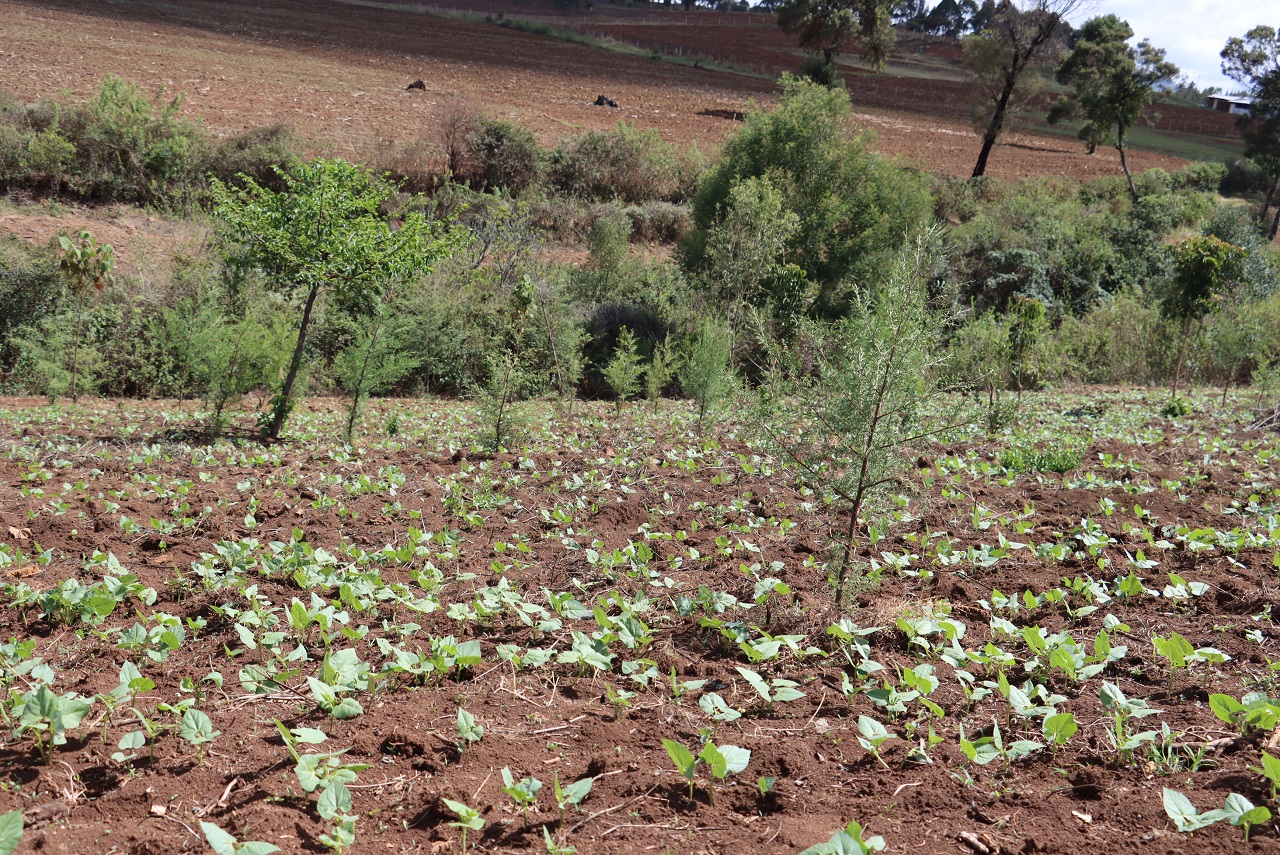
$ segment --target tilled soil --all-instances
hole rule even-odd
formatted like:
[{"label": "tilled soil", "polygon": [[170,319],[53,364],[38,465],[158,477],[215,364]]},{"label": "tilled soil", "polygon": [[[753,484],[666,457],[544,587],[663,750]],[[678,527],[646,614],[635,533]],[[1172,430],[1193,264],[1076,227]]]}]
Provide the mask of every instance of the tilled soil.
[{"label": "tilled soil", "polygon": [[[155,685],[106,718],[101,701],[43,765],[28,735],[0,743],[0,809],[27,811],[26,852],[200,852],[199,821],[294,852],[323,851],[315,796],[303,792],[275,723],[322,729],[347,762],[369,765],[352,785],[358,852],[458,852],[459,838],[444,798],[480,809],[486,824],[467,844],[488,852],[543,851],[543,833],[582,852],[797,852],[856,819],[899,852],[1147,852],[1280,850],[1274,828],[1255,828],[1249,843],[1224,821],[1189,836],[1176,833],[1160,804],[1164,786],[1187,793],[1200,810],[1219,807],[1230,791],[1266,803],[1264,781],[1250,770],[1278,734],[1241,734],[1209,711],[1209,693],[1274,692],[1275,546],[1194,548],[1176,531],[1237,529],[1275,538],[1277,436],[1238,433],[1239,410],[1176,422],[1148,418],[1158,399],[1127,391],[1072,399],[1028,396],[1022,427],[1027,435],[1092,437],[1082,464],[1066,476],[999,474],[993,456],[1014,441],[980,438],[924,449],[898,490],[901,519],[861,556],[846,617],[869,634],[869,653],[896,686],[902,668],[933,664],[940,719],[915,703],[896,715],[842,686],[861,677],[826,630],[839,616],[824,566],[837,521],[808,490],[725,430],[706,441],[675,403],[658,414],[581,405],[576,416],[540,409],[521,452],[490,455],[475,447],[475,412],[454,402],[379,401],[354,451],[338,443],[339,402],[315,401],[294,417],[295,440],[274,446],[203,438],[178,404],[101,401],[54,411],[31,399],[3,402],[0,518],[5,602],[0,637],[35,641],[34,654],[54,668],[56,691],[91,696],[115,689],[121,664],[133,661]],[[1108,614],[1123,622],[1109,637],[1128,651],[1091,680],[1037,674],[1081,729],[1064,747],[1012,762],[967,763],[958,741],[1002,728],[1006,740],[1043,739],[1037,719],[1017,718],[999,695],[968,703],[938,634],[913,643],[900,621],[930,616],[963,624],[965,651],[996,642],[1018,659],[1007,679],[1021,685],[1030,650],[990,629],[993,613],[1023,626],[1070,633],[1090,652]],[[319,674],[326,647],[317,628],[289,630],[293,601],[345,611],[327,648],[357,650],[376,678],[355,694],[365,712],[339,721],[318,707],[304,678]],[[290,564],[269,561],[271,541],[325,550],[332,565],[439,603],[429,614],[384,599],[368,604],[332,585],[302,583]],[[97,624],[44,605],[38,596],[73,578],[87,586],[126,571],[157,594],[152,606],[132,595]],[[1130,757],[1112,748],[1098,691],[1104,680],[1161,711],[1141,728],[1171,727],[1164,758],[1144,747]],[[420,680],[387,671],[375,638],[417,651],[444,635],[480,642],[481,664]],[[563,660],[519,669],[502,659],[500,645],[571,652],[574,633],[600,632],[626,603],[634,608],[631,641],[612,639],[605,668]],[[273,661],[265,646],[247,647],[241,614],[256,601],[307,654],[274,688],[243,682],[241,669]],[[139,726],[135,709],[167,725],[175,718],[158,706],[189,697],[221,734],[201,750],[167,728],[131,759],[110,759],[121,736]],[[1012,610],[997,598],[1062,589],[1076,576],[1114,583],[1140,548],[1160,566],[1138,571],[1149,593],[1097,602],[1084,596]],[[746,771],[714,786],[700,769],[692,796],[661,744],[670,738],[696,750],[700,737],[752,751]],[[585,611],[541,628],[512,609],[481,614],[482,589],[518,591],[518,600],[548,608],[551,594],[572,594]],[[187,637],[160,662],[119,634],[158,612],[183,619]],[[1169,673],[1150,640],[1174,632],[1231,656],[1229,663]],[[1060,561],[1017,549],[989,564],[979,556],[944,564],[921,546],[945,531],[955,554],[1009,542],[1069,544]],[[798,649],[755,663],[721,628],[788,638]],[[804,698],[768,705],[754,694],[738,667],[796,682]],[[536,806],[524,817],[502,790],[502,768],[545,782]],[[590,797],[561,816],[550,796],[553,781],[595,777]],[[893,734],[879,761],[858,742],[858,716],[881,720]],[[1184,600],[1158,596],[1171,571],[1208,589]],[[459,751],[458,708],[484,726],[484,738]],[[741,718],[713,722],[698,700],[714,690]],[[735,608],[756,598],[758,575],[784,583],[752,609]],[[1168,546],[1144,544],[1137,525],[1167,526]],[[1089,555],[1081,536],[1095,523],[1111,540]],[[450,533],[400,555],[417,531]],[[917,555],[903,573],[884,562],[903,551]],[[8,664],[11,692],[24,694],[33,678],[13,675]],[[996,679],[993,667],[969,666],[977,681]],[[224,583],[239,549],[240,582]],[[1196,771],[1189,758],[1210,745]],[[777,779],[766,796],[755,781]]]},{"label": "tilled soil", "polygon": [[[323,0],[198,0],[181,3],[145,0],[87,6],[67,0],[0,0],[0,92],[23,101],[64,96],[86,99],[106,75],[114,74],[154,92],[183,93],[185,111],[221,134],[279,121],[292,124],[329,154],[370,161],[380,154],[409,148],[439,153],[443,119],[459,110],[480,110],[522,123],[548,144],[588,128],[606,129],[626,120],[680,144],[696,142],[706,151],[717,147],[752,101],[768,103],[777,89],[770,80],[636,57],[454,18]],[[953,81],[903,81],[860,76],[850,86],[860,121],[876,130],[880,149],[944,174],[969,175],[981,143],[957,107]],[[1003,179],[1034,175],[1061,175],[1082,178],[1119,174],[1118,156],[1108,149],[1089,157],[1069,140],[1033,133],[1012,133],[992,160],[989,174]],[[744,62],[781,51],[778,31],[769,27],[670,27],[670,37],[731,46]],[[1182,160],[1132,150],[1131,167],[1178,169]],[[620,36],[657,37],[641,28],[614,27]],[[591,105],[600,93],[618,100],[619,110]],[[939,115],[922,115],[913,106],[936,103]],[[416,78],[424,80],[425,90],[405,91]]]}]

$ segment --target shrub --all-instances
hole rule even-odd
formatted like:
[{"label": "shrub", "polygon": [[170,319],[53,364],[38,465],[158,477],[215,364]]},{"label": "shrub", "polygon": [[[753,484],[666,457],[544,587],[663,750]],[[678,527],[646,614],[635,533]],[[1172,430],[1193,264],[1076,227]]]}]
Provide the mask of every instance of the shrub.
[{"label": "shrub", "polygon": [[495,119],[481,118],[466,137],[467,161],[464,175],[476,188],[488,190],[501,189],[518,196],[541,181],[546,155],[530,131],[511,122]]},{"label": "shrub", "polygon": [[708,419],[728,400],[736,385],[734,374],[729,363],[732,349],[731,337],[728,329],[720,321],[707,317],[700,322],[695,336],[687,347],[679,372],[680,381],[685,394],[693,399],[700,426],[705,427]]},{"label": "shrub", "polygon": [[13,370],[19,351],[12,339],[13,333],[22,327],[54,313],[63,299],[65,285],[51,256],[47,253],[30,248],[15,237],[5,235],[0,237],[0,376],[6,375]]},{"label": "shrub", "polygon": [[706,175],[692,207],[696,227],[683,246],[686,265],[695,271],[705,263],[709,231],[729,202],[731,187],[746,179],[767,177],[783,197],[784,208],[799,217],[799,226],[787,244],[786,260],[805,270],[809,279],[821,286],[816,312],[831,316],[843,314],[851,299],[848,282],[873,283],[882,277],[895,251],[924,223],[931,207],[924,178],[870,151],[871,136],[852,133],[849,94],[786,77],[779,105],[771,112],[750,112],[742,128],[727,141],[722,159]]},{"label": "shrub", "polygon": [[300,151],[301,146],[292,127],[282,123],[253,128],[245,132],[219,141],[209,147],[200,166],[201,173],[209,174],[225,183],[233,181],[242,173],[262,186],[279,192],[284,185],[278,170],[291,170],[301,162]]},{"label": "shrub", "polygon": [[819,57],[814,56],[805,58],[797,69],[797,78],[831,89],[844,88],[844,81],[841,75],[837,64],[833,61],[825,61]]},{"label": "shrub", "polygon": [[1265,194],[1269,185],[1268,171],[1251,159],[1239,158],[1226,164],[1226,172],[1217,190],[1226,196],[1239,196],[1255,194]]},{"label": "shrub", "polygon": [[1181,171],[1171,174],[1173,190],[1189,190],[1197,192],[1217,193],[1228,173],[1227,166],[1219,162],[1200,161],[1191,163]]},{"label": "shrub", "polygon": [[606,201],[615,200],[635,203],[673,199],[677,191],[677,163],[669,145],[653,130],[639,131],[634,125],[622,122],[611,132],[591,131],[559,147],[552,157],[551,176],[554,185],[563,192],[588,200]]}]

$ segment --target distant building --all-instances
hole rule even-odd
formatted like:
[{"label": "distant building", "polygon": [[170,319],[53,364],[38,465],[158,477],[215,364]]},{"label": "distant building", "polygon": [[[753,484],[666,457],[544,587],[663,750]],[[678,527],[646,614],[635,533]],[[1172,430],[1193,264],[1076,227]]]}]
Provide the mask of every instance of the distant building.
[{"label": "distant building", "polygon": [[1252,99],[1243,97],[1220,95],[1211,95],[1206,100],[1206,106],[1212,110],[1229,113],[1233,115],[1251,115]]}]

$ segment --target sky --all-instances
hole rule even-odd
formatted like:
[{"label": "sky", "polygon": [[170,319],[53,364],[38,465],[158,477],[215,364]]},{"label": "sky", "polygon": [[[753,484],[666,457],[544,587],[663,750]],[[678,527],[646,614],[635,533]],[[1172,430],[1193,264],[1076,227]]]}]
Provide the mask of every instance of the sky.
[{"label": "sky", "polygon": [[1138,40],[1148,38],[1154,46],[1165,48],[1169,59],[1201,87],[1217,86],[1229,92],[1241,87],[1221,74],[1219,53],[1230,36],[1242,36],[1252,27],[1262,24],[1280,28],[1280,0],[1094,0],[1091,9],[1071,22],[1077,26],[1090,17],[1105,14],[1114,14],[1130,23]]}]

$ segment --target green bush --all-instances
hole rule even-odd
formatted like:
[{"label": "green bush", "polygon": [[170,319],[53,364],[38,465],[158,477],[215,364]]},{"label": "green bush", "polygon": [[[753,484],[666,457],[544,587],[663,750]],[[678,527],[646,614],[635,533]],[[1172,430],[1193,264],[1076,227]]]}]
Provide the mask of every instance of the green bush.
[{"label": "green bush", "polygon": [[1197,192],[1214,193],[1218,192],[1228,172],[1227,166],[1219,162],[1199,161],[1190,164],[1180,172],[1175,173],[1171,176],[1173,189],[1180,191],[1189,190]]},{"label": "green bush", "polygon": [[611,132],[591,131],[561,145],[552,156],[551,181],[562,192],[587,200],[606,201],[616,200],[637,203],[675,199],[678,194],[678,160],[668,144],[653,130],[639,131],[634,125],[622,122]]},{"label": "green bush", "polygon": [[518,196],[541,181],[547,156],[530,131],[511,122],[481,117],[466,138],[468,170],[464,177],[477,189],[492,190],[501,189]]},{"label": "green bush", "polygon": [[831,89],[844,88],[844,81],[840,73],[838,65],[834,61],[826,62],[820,57],[807,57],[802,61],[797,70],[797,78]]},{"label": "green bush", "polygon": [[709,231],[729,201],[731,188],[745,179],[767,177],[783,196],[785,209],[799,217],[799,227],[787,245],[786,260],[806,271],[809,280],[822,286],[815,310],[824,315],[844,314],[852,298],[849,283],[872,284],[882,278],[894,253],[923,225],[931,209],[925,180],[916,173],[902,169],[870,150],[871,136],[852,132],[849,94],[786,77],[783,82],[783,95],[774,111],[749,113],[742,128],[726,142],[722,159],[708,171],[692,206],[695,229],[683,245],[684,257],[690,270],[699,270],[705,260]]},{"label": "green bush", "polygon": [[22,327],[53,314],[64,299],[65,284],[51,255],[28,246],[15,237],[5,235],[0,237],[0,378],[13,371],[20,352],[12,338],[13,333]]},{"label": "green bush", "polygon": [[1268,171],[1250,158],[1238,158],[1226,164],[1226,172],[1218,189],[1224,196],[1240,196],[1266,193],[1269,183]]}]

